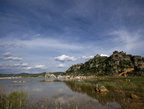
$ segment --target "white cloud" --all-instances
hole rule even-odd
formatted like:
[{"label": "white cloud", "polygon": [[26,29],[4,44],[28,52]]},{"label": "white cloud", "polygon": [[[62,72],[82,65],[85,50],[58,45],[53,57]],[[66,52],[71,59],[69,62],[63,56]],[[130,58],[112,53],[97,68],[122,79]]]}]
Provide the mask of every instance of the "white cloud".
[{"label": "white cloud", "polygon": [[67,65],[63,64],[59,64],[58,67],[61,68],[65,67]]},{"label": "white cloud", "polygon": [[0,66],[2,68],[7,68],[5,69],[10,68],[23,68],[28,67],[28,63],[15,63],[11,62],[13,63],[9,62],[11,63],[1,63]]},{"label": "white cloud", "polygon": [[28,66],[28,63],[23,63],[20,65],[24,66]]},{"label": "white cloud", "polygon": [[8,57],[12,56],[11,55],[11,53],[9,52],[7,52],[3,54],[3,56]]},{"label": "white cloud", "polygon": [[[12,48],[16,48],[18,46],[14,43],[4,39],[3,39],[0,41],[0,49],[7,49],[7,50]],[[6,41],[7,41],[7,42]],[[6,43],[5,42],[6,42]]]},{"label": "white cloud", "polygon": [[70,61],[74,61],[78,60],[74,57],[71,57],[66,55],[62,55],[54,58],[56,59],[54,60],[63,62]]},{"label": "white cloud", "polygon": [[7,52],[2,54],[4,56],[0,58],[3,60],[6,60],[19,61],[23,59],[24,58],[16,57],[18,56],[13,56],[10,52]]},{"label": "white cloud", "polygon": [[14,64],[14,66],[26,67],[30,64],[26,63],[17,63],[19,64]]},{"label": "white cloud", "polygon": [[104,56],[109,57],[108,55],[104,54],[100,54],[100,56]]},{"label": "white cloud", "polygon": [[[62,55],[54,58],[56,59],[54,60],[62,62],[72,61],[81,60],[81,59],[84,60],[88,60],[94,58],[94,56],[87,56],[77,57],[79,58],[71,57],[66,55]],[[100,56],[104,56],[108,57],[109,56],[105,54],[101,54]],[[62,65],[61,63],[60,65]]]},{"label": "white cloud", "polygon": [[17,44],[20,45],[26,45],[24,47],[34,48],[37,47],[43,47],[52,48],[55,49],[53,48],[58,49],[72,49],[76,50],[79,49],[83,49],[81,48],[83,47],[72,44],[66,43],[56,39],[41,38],[34,38],[36,39],[28,40],[21,40],[17,41]]},{"label": "white cloud", "polygon": [[24,68],[27,70],[33,69],[33,67],[29,66]]},{"label": "white cloud", "polygon": [[87,59],[85,60],[90,59],[91,59],[95,56],[83,56],[79,58],[82,59]]},{"label": "white cloud", "polygon": [[34,68],[42,69],[45,68],[45,65],[38,65],[34,66]]},{"label": "white cloud", "polygon": [[25,67],[26,70],[35,69],[43,69],[47,67],[44,65],[40,65],[42,64],[38,65]]},{"label": "white cloud", "polygon": [[4,60],[8,60],[19,61],[23,59],[19,57],[15,57],[9,56],[11,57],[5,57]]},{"label": "white cloud", "polygon": [[111,33],[109,34],[115,36],[116,36],[113,40],[113,41],[116,45],[117,46],[113,48],[116,50],[116,49],[119,50],[123,50],[128,52],[135,51],[141,51],[143,48],[144,43],[142,35],[141,36],[140,31],[131,32],[131,33],[125,30],[117,30],[119,31],[114,31]]},{"label": "white cloud", "polygon": [[[94,56],[81,56],[83,57],[79,57],[79,59],[85,59],[86,60],[94,58]],[[100,56],[104,56],[108,57],[108,55],[104,54],[100,54]]]},{"label": "white cloud", "polygon": [[39,50],[47,49],[50,50],[69,50],[67,51],[72,50],[82,50],[83,48],[84,47],[80,44],[76,44],[68,42],[64,41],[66,40],[54,39],[50,38],[34,37],[32,38],[27,40],[23,40],[16,38],[17,39],[11,38],[7,38],[8,37],[4,38],[1,38],[0,43],[0,49],[3,50],[9,50],[13,51],[11,50],[19,51],[19,50],[23,52],[23,51],[32,50],[30,51]]}]

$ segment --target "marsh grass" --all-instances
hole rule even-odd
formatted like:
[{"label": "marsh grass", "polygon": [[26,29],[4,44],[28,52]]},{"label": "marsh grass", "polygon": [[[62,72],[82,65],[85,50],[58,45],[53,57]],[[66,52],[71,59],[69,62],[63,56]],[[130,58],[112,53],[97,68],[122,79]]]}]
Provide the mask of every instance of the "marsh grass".
[{"label": "marsh grass", "polygon": [[16,91],[12,92],[10,94],[6,95],[5,93],[1,92],[0,95],[0,109],[21,109],[21,108],[26,106],[27,104],[27,98],[28,96],[25,92],[21,91]]},{"label": "marsh grass", "polygon": [[[110,102],[116,102],[120,104],[122,109],[140,109],[144,107],[144,77],[109,77],[98,77],[93,79],[82,81],[69,81],[65,82],[69,88],[70,88],[74,91],[82,93],[85,93],[90,96],[98,100],[100,103],[105,105],[106,104]],[[100,86],[104,86],[110,91],[106,94],[104,94],[98,93],[95,90],[95,89],[97,85]],[[138,96],[140,98],[138,99],[133,99],[131,98],[131,94],[134,94]]]},{"label": "marsh grass", "polygon": [[[87,80],[82,80],[80,81],[76,80],[68,81],[64,81],[69,88],[73,91],[82,93],[86,94],[91,97],[97,100],[100,104],[105,105],[115,102],[119,104],[120,105],[122,109],[142,109],[144,106],[144,81],[144,77],[126,77],[128,78],[122,77],[111,77],[108,76],[104,77],[98,77]],[[45,97],[39,100],[37,101],[39,102],[34,102],[33,100],[29,99],[28,95],[26,92],[19,90],[20,91],[15,91],[8,93],[10,94],[5,94],[3,90],[3,93],[1,90],[0,95],[0,109],[86,109],[90,107],[85,108],[82,106],[91,106],[86,103],[88,102],[80,102],[83,104],[79,104],[73,99],[72,101],[67,99],[70,97],[63,97],[63,99],[59,99],[59,97],[58,97],[51,99],[45,98]],[[104,94],[94,91],[97,85],[100,86],[105,86],[109,91],[108,93]],[[131,98],[131,94],[134,94],[138,96],[139,98],[140,99],[135,99]],[[68,102],[64,102],[61,100],[64,100]],[[59,82],[57,80],[53,82]],[[90,109],[95,109],[95,107],[94,107]]]}]

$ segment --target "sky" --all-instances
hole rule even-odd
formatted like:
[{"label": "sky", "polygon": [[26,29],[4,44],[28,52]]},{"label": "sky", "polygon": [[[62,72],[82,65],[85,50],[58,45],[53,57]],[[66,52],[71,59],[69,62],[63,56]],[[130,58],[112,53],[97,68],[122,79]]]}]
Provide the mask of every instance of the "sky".
[{"label": "sky", "polygon": [[84,62],[92,58],[97,54],[104,56],[110,56],[115,50],[122,51],[135,55],[139,55],[144,56],[144,15],[144,0],[0,0],[0,73],[34,73],[49,72],[66,71],[71,65]]}]

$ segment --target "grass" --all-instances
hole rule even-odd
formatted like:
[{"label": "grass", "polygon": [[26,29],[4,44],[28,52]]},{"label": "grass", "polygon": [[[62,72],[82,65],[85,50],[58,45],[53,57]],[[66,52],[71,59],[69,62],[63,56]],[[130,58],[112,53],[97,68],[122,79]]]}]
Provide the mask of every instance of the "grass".
[{"label": "grass", "polygon": [[97,77],[97,78],[89,80],[84,81],[82,82],[90,83],[94,85],[99,84],[101,87],[102,85],[108,87],[115,89],[131,90],[135,90],[135,89],[144,91],[144,85],[143,87],[144,83],[144,77],[127,77],[129,78],[125,77]]},{"label": "grass", "polygon": [[[139,109],[143,107],[144,107],[144,102],[143,104],[144,98],[144,77],[111,77],[107,76],[105,77],[98,77],[93,79],[81,81],[68,81],[66,82],[67,86],[73,90],[74,91],[82,93],[85,93],[90,96],[96,99],[102,104],[106,104],[110,102],[116,102],[120,104],[121,106],[121,108],[128,109],[132,109],[134,108]],[[104,86],[110,91],[106,94],[103,94],[95,92],[95,88],[97,85],[100,86]],[[134,94],[138,96],[139,98],[140,99],[135,99],[131,98],[131,95]],[[135,107],[131,105],[135,104]]]},{"label": "grass", "polygon": [[6,94],[1,92],[0,95],[0,109],[21,109],[21,108],[26,106],[27,102],[27,94],[25,92],[21,91],[15,91],[13,92],[9,93],[11,94],[6,95]]}]

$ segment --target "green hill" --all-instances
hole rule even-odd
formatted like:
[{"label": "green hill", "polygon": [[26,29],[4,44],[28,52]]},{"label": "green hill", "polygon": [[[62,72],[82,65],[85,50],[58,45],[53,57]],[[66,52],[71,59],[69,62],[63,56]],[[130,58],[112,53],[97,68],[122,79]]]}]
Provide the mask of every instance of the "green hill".
[{"label": "green hill", "polygon": [[67,75],[118,75],[122,72],[126,71],[129,68],[134,68],[134,71],[127,73],[130,75],[140,75],[138,76],[144,75],[144,58],[140,56],[132,56],[134,55],[124,53],[123,51],[119,52],[118,51],[114,51],[112,55],[108,57],[104,56],[97,55],[92,59],[84,63],[77,64],[70,67],[66,72]]}]

